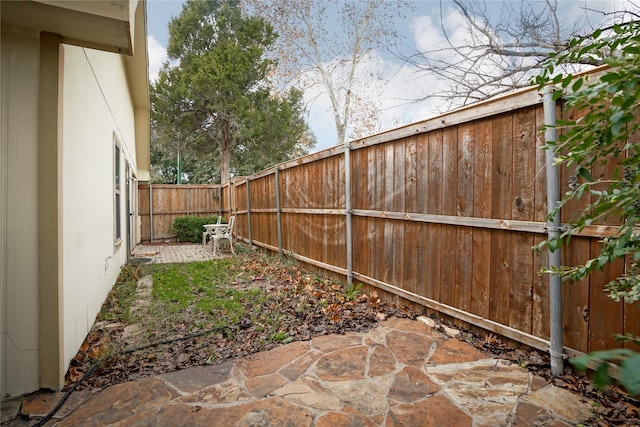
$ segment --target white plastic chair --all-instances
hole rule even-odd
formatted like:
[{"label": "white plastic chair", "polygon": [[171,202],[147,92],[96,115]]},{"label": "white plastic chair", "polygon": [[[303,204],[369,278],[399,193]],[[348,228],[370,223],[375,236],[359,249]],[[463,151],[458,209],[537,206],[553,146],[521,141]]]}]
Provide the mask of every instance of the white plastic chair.
[{"label": "white plastic chair", "polygon": [[214,233],[211,237],[213,241],[213,253],[215,257],[219,248],[219,241],[225,239],[229,240],[229,242],[232,254],[236,255],[235,254],[233,243],[233,229],[235,221],[235,216],[231,216],[228,223],[226,227],[216,227]]},{"label": "white plastic chair", "polygon": [[[212,238],[214,231],[213,229],[208,229],[202,233],[202,246],[205,247],[207,240]],[[221,224],[222,216],[218,216],[217,219],[216,225],[217,225]]]}]

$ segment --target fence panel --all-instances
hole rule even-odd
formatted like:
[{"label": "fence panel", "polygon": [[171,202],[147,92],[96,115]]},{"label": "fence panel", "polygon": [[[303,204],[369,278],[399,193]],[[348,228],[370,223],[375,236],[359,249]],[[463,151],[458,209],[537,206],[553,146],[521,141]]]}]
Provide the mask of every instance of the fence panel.
[{"label": "fence panel", "polygon": [[218,185],[139,185],[139,209],[141,224],[141,242],[159,239],[171,239],[176,237],[173,229],[173,223],[176,218],[182,216],[198,216],[217,215],[219,211],[220,190]]},{"label": "fence panel", "polygon": [[[310,264],[378,288],[462,321],[545,350],[550,331],[549,277],[537,273],[547,265],[547,256],[534,254],[530,248],[546,238],[546,183],[544,143],[540,130],[544,116],[539,96],[531,90],[350,143],[350,164],[345,164],[344,146],[332,148],[223,185],[221,210],[238,214],[237,236],[277,252],[281,235],[282,250]],[[625,264],[617,263],[579,283],[562,287],[564,344],[580,353],[618,345],[611,335],[617,332],[640,335],[640,309],[636,306],[624,306],[609,299],[603,291],[605,283],[623,273]],[[596,227],[573,239],[568,247],[562,247],[563,262],[570,265],[584,261],[599,251],[598,240],[611,229]],[[568,204],[560,216],[563,222],[589,203],[588,198]],[[560,169],[561,195],[576,181],[572,169]],[[347,271],[347,218],[351,217],[352,271]],[[351,211],[346,212],[346,173],[350,175]],[[614,160],[606,166],[591,172],[605,176],[613,172]],[[575,117],[580,112],[564,111],[560,103],[557,108],[559,118]],[[141,192],[141,203],[149,202]],[[247,204],[247,186],[251,193]],[[604,226],[617,224],[605,221]]]}]

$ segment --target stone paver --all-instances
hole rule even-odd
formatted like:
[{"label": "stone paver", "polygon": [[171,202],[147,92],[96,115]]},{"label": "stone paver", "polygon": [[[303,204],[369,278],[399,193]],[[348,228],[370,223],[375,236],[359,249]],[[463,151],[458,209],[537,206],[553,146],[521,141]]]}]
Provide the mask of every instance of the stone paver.
[{"label": "stone paver", "polygon": [[133,251],[133,259],[148,260],[149,263],[181,263],[199,261],[205,261],[223,258],[231,255],[230,252],[219,252],[215,258],[209,244],[204,247],[200,244],[165,244],[163,245],[137,245]]},{"label": "stone paver", "polygon": [[[274,349],[216,365],[196,367],[110,387],[76,407],[67,408],[61,415],[58,426],[108,425],[121,426],[196,426],[200,425],[233,426],[459,426],[569,426],[583,423],[591,417],[592,404],[581,396],[549,384],[515,364],[487,357],[468,344],[446,336],[421,322],[404,319],[388,319],[372,331],[360,334],[321,336],[307,342],[295,342]],[[24,398],[22,414],[31,404],[33,413],[44,414],[59,396],[54,394],[46,396]]]}]

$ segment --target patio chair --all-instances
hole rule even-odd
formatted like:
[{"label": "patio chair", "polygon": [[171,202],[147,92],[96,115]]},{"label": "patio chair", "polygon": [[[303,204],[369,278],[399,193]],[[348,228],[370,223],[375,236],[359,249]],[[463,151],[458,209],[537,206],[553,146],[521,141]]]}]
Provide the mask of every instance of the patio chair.
[{"label": "patio chair", "polygon": [[[202,246],[205,247],[208,238],[210,240],[212,237],[214,232],[213,229],[208,229],[202,233]],[[221,215],[217,217],[217,220],[216,225],[220,225],[221,223],[222,217]]]},{"label": "patio chair", "polygon": [[233,243],[233,229],[235,221],[235,215],[230,217],[229,221],[226,227],[220,227],[215,229],[215,232],[212,237],[213,243],[213,253],[215,257],[219,248],[219,241],[225,239],[229,240],[229,242],[232,254],[236,255],[235,254]]}]

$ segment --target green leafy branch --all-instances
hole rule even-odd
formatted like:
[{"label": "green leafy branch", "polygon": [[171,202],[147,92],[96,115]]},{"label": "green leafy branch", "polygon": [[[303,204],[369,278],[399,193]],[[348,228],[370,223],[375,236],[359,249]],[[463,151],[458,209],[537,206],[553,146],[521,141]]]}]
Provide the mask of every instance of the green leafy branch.
[{"label": "green leafy branch", "polygon": [[[551,219],[571,202],[588,196],[590,202],[572,218],[558,238],[546,241],[533,248],[538,251],[546,247],[555,252],[563,244],[568,244],[572,236],[597,222],[614,218],[619,225],[613,234],[602,239],[600,253],[582,265],[553,267],[544,272],[558,275],[565,281],[576,282],[618,260],[626,263],[627,267],[622,275],[607,284],[606,289],[614,300],[632,303],[640,301],[640,124],[638,113],[640,108],[640,22],[629,22],[597,30],[589,36],[572,40],[566,51],[552,55],[545,68],[534,81],[541,88],[552,83],[558,87],[553,99],[563,99],[566,107],[577,112],[578,119],[559,121],[555,126],[559,134],[558,141],[548,141],[544,148],[557,151],[556,164],[576,170],[567,193],[549,216]],[[632,394],[640,394],[640,355],[629,349],[617,349],[589,354],[571,361],[577,368],[584,369],[596,365],[594,380],[599,387],[611,383],[608,362],[618,363],[620,383]],[[595,74],[572,74],[563,72],[567,64],[584,63],[585,59],[604,62],[609,66]],[[613,170],[613,176],[596,176],[595,170],[606,167]]]}]

